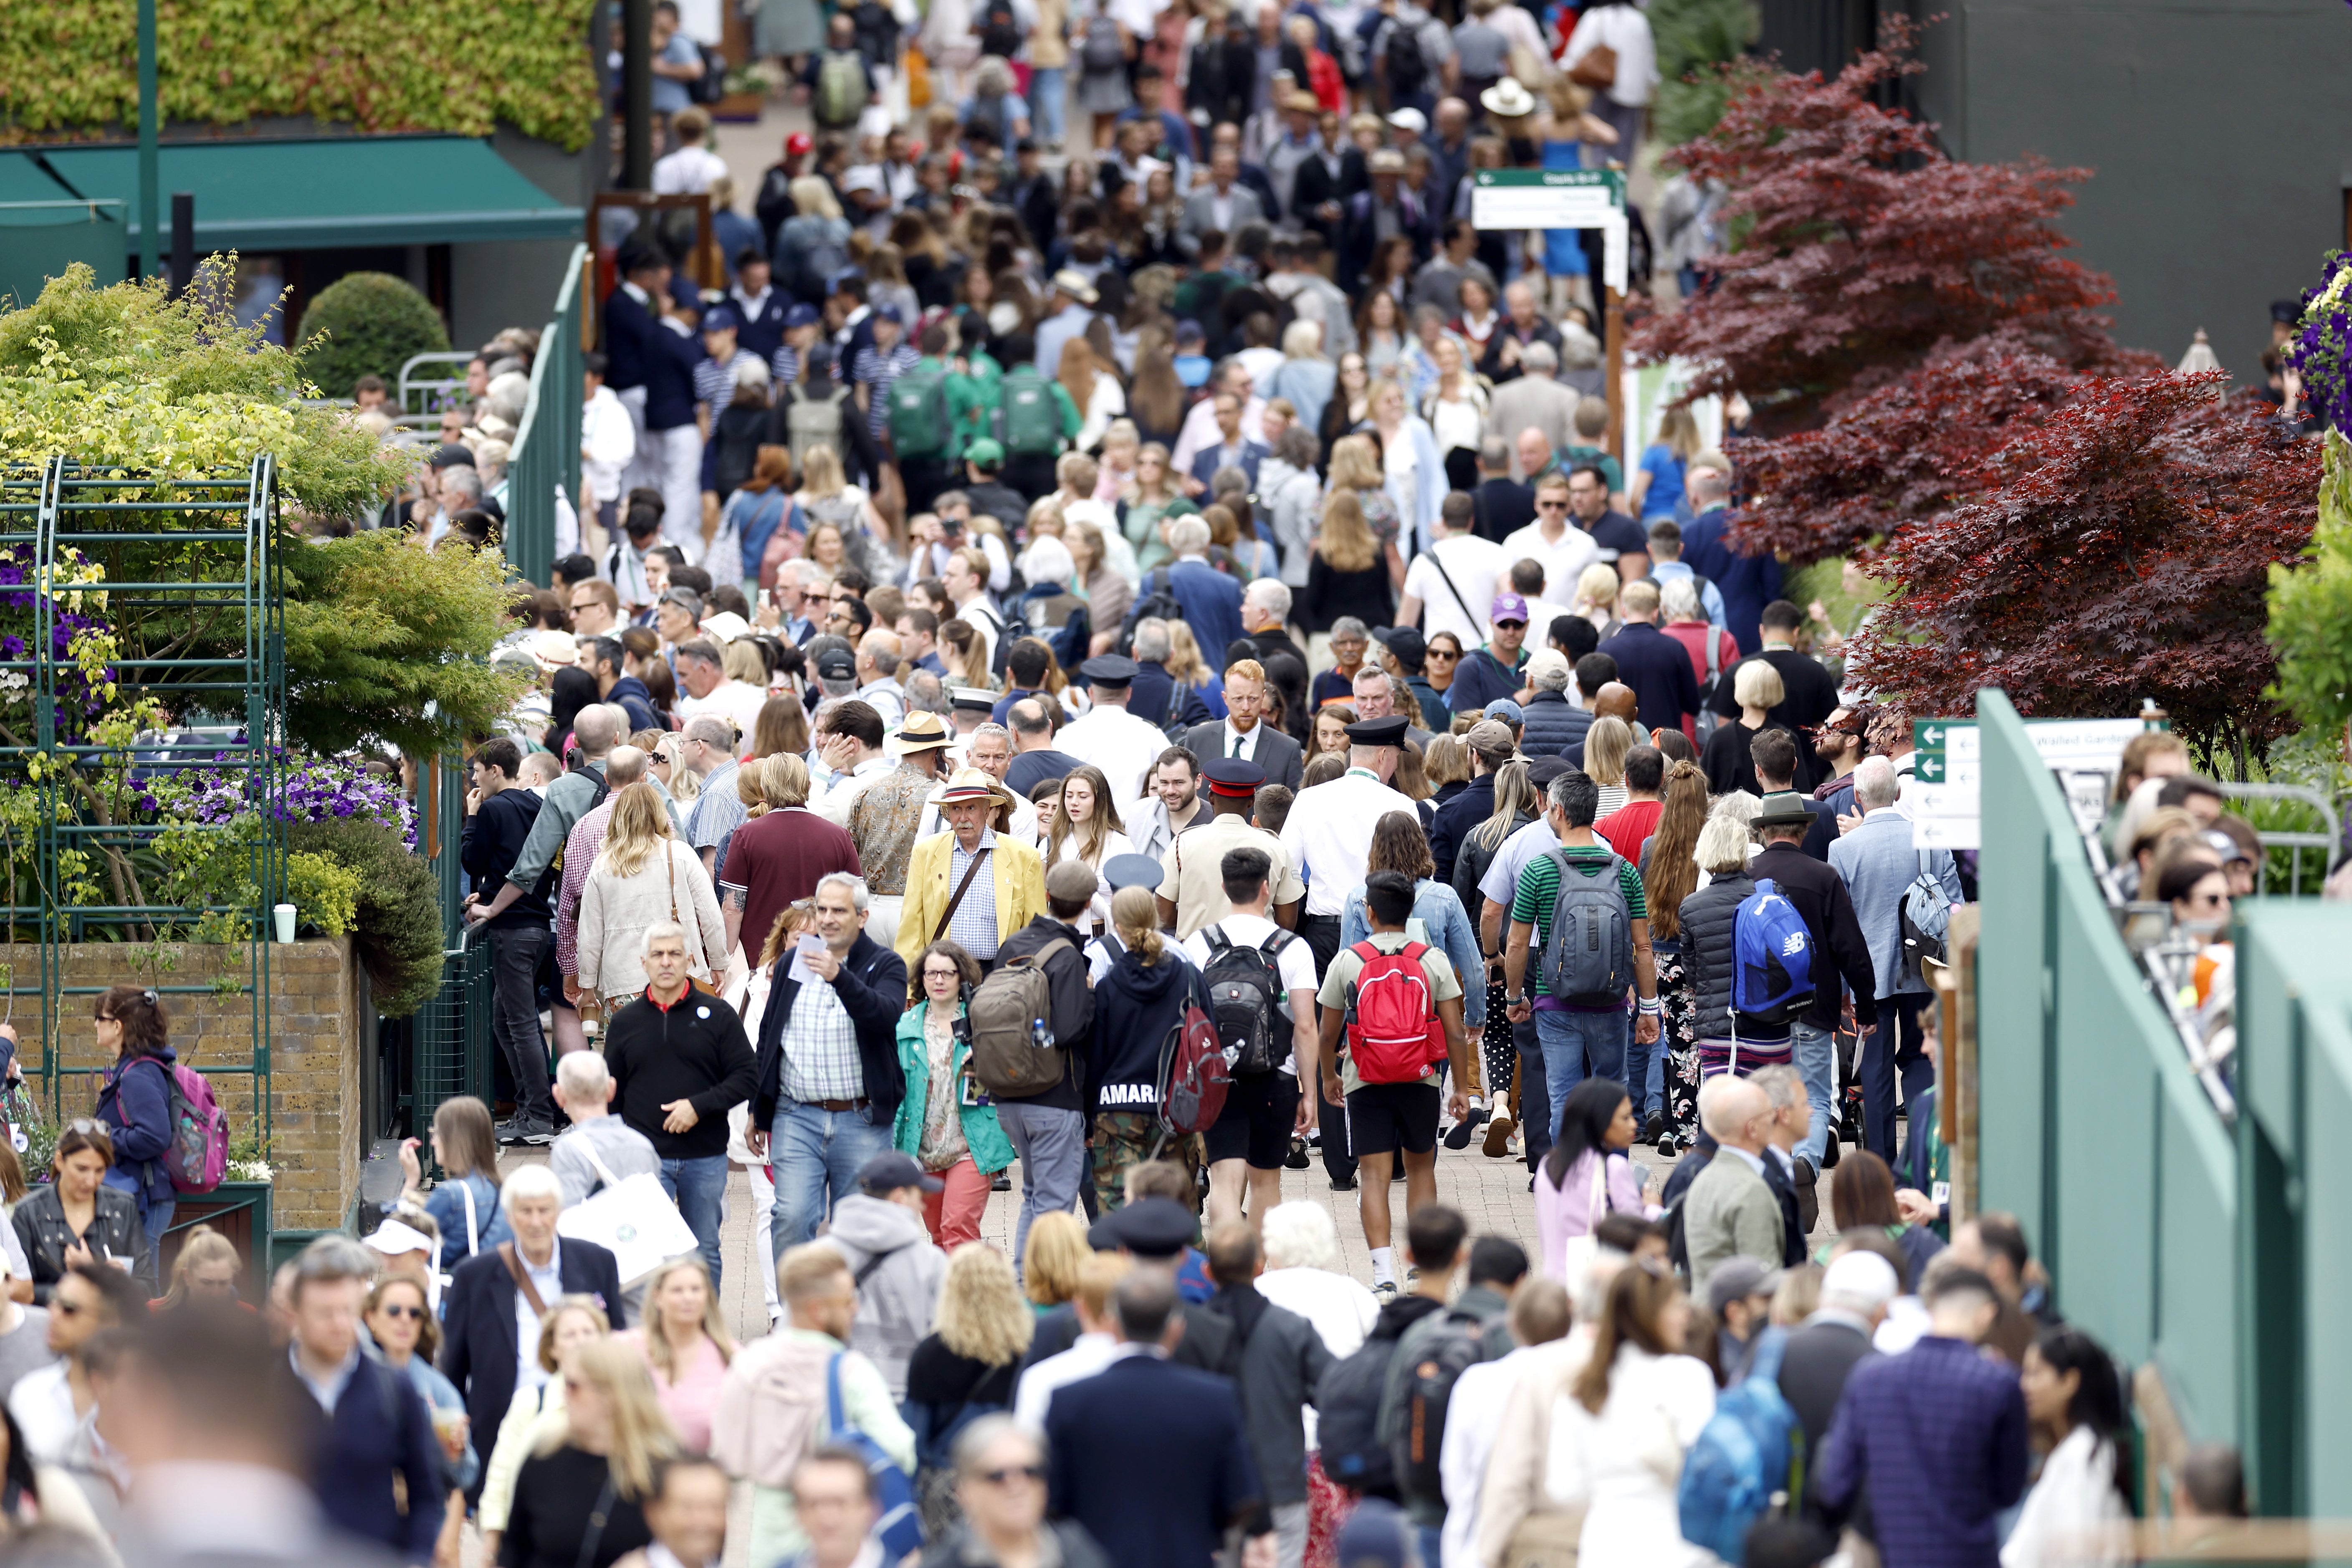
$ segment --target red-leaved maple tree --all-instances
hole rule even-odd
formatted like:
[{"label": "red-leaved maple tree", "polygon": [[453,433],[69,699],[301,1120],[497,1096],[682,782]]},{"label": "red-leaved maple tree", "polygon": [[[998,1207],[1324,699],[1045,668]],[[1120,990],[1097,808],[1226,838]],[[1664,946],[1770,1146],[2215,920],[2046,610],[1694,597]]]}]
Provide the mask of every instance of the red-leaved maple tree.
[{"label": "red-leaved maple tree", "polygon": [[2319,449],[2236,402],[2217,401],[2228,377],[2221,373],[2091,379],[2063,405],[1954,477],[1955,503],[1894,531],[1873,565],[1897,593],[1866,631],[1855,654],[1860,678],[1920,713],[1970,714],[1979,687],[1999,686],[2030,716],[2077,717],[2126,715],[2149,697],[2171,712],[2174,727],[2207,755],[2261,745],[2292,730],[2293,722],[2260,697],[2274,674],[2265,602],[2269,565],[2298,561],[2315,524]]},{"label": "red-leaved maple tree", "polygon": [[1866,389],[1911,369],[1941,343],[1963,343],[2007,327],[2012,341],[2072,369],[2105,368],[2116,351],[2096,309],[2114,298],[2110,280],[2061,253],[2070,244],[2055,224],[2089,171],[2039,163],[1956,163],[1936,145],[1933,126],[1872,101],[1874,88],[1919,68],[1906,54],[1913,29],[1899,20],[1889,25],[1883,44],[1832,79],[1777,71],[1748,74],[1714,131],[1667,153],[1664,163],[1726,189],[1729,253],[1706,261],[1714,284],[1672,314],[1654,315],[1632,334],[1628,348],[1644,361],[1680,356],[1701,367],[1691,389],[1698,395],[1739,391],[1755,405],[1760,434],[1806,428],[1847,389]]}]

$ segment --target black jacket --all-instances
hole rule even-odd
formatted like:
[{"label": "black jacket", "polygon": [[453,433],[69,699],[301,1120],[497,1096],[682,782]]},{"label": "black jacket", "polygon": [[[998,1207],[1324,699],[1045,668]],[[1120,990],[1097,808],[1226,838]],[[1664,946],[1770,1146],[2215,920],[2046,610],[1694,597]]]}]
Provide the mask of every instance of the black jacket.
[{"label": "black jacket", "polygon": [[1523,707],[1522,752],[1528,757],[1580,755],[1583,738],[1591,722],[1591,713],[1570,703],[1563,691],[1536,689]]},{"label": "black jacket", "polygon": [[1327,249],[1336,249],[1339,228],[1338,216],[1324,217],[1317,209],[1326,205],[1341,202],[1348,192],[1345,183],[1349,158],[1355,159],[1360,168],[1361,152],[1351,145],[1342,156],[1339,169],[1328,168],[1322,154],[1312,155],[1300,165],[1294,179],[1291,215],[1299,226],[1323,237]]},{"label": "black jacket", "polygon": [[[445,1297],[439,1368],[464,1394],[473,1431],[496,1433],[513,1400],[520,1352],[517,1316],[518,1288],[497,1249],[459,1263]],[[572,1238],[558,1238],[557,1268],[562,1293],[590,1295],[605,1312],[614,1331],[626,1326],[626,1309],[613,1253],[599,1246]]]},{"label": "black jacket", "polygon": [[[1474,492],[1474,531],[1480,537],[1500,544],[1512,533],[1536,521],[1532,487],[1503,479],[1484,480]],[[1530,629],[1548,636],[1549,627]]]},{"label": "black jacket", "polygon": [[[896,1039],[898,1024],[906,1008],[908,993],[905,960],[861,931],[832,984],[855,1027],[872,1122],[887,1127],[905,1096],[905,1077],[898,1061]],[[802,985],[787,978],[793,953],[780,954],[772,975],[771,1000],[762,1018],[751,1098],[752,1126],[764,1128],[772,1124],[780,1095],[783,1030]]]},{"label": "black jacket", "polygon": [[[604,1050],[615,1089],[614,1109],[630,1127],[646,1137],[662,1159],[693,1159],[725,1154],[729,1141],[728,1112],[751,1096],[756,1062],[737,1013],[719,996],[691,989],[667,1009],[642,994],[621,1009],[609,1024]],[[696,1125],[682,1134],[665,1131],[666,1104],[688,1100],[698,1115]]]},{"label": "black jacket", "polygon": [[[1438,807],[1428,836],[1436,879],[1452,885],[1457,853],[1468,832],[1492,815],[1494,807],[1495,775],[1488,773],[1473,777],[1456,795]],[[1477,916],[1476,910],[1465,902],[1465,906],[1475,925]]]},{"label": "black jacket", "polygon": [[[1225,37],[1204,40],[1192,48],[1186,90],[1187,109],[1206,110],[1210,123],[1229,122],[1239,124],[1249,120],[1255,85],[1256,54],[1254,40]],[[1277,216],[1268,201],[1265,213],[1269,223]]]},{"label": "black jacket", "polygon": [[[473,879],[473,890],[486,901],[494,898],[519,858],[543,802],[539,794],[516,784],[485,799],[464,824],[460,859],[462,868]],[[533,889],[525,891],[507,909],[486,923],[496,929],[546,928],[552,913],[546,896],[557,874],[551,864]]]},{"label": "black jacket", "polygon": [[1040,951],[1058,938],[1068,942],[1070,948],[1044,961],[1051,1002],[1051,1026],[1070,1067],[1063,1080],[1034,1097],[1000,1097],[1045,1107],[1082,1110],[1095,1078],[1092,1068],[1091,1042],[1094,1005],[1084,950],[1087,940],[1085,934],[1046,914],[1039,914],[1001,944],[999,963]]},{"label": "black jacket", "polygon": [[1764,1180],[1781,1211],[1784,1232],[1782,1268],[1802,1264],[1806,1258],[1806,1233],[1801,1222],[1799,1198],[1792,1179],[1781,1167],[1777,1152],[1768,1150],[1762,1160]]},{"label": "black jacket", "polygon": [[1828,865],[1785,843],[1769,845],[1750,861],[1749,871],[1757,879],[1770,879],[1804,919],[1814,943],[1815,1003],[1804,1020],[1819,1029],[1835,1029],[1841,1016],[1840,994],[1823,967],[1823,956],[1853,997],[1858,1026],[1875,1021],[1877,988],[1869,950],[1843,878]]},{"label": "black jacket", "polygon": [[1619,679],[1636,692],[1638,722],[1644,731],[1680,727],[1685,716],[1698,712],[1701,698],[1689,655],[1679,641],[1647,623],[1629,623],[1615,636],[1600,644],[1598,649],[1617,660]]},{"label": "black jacket", "polygon": [[[1737,908],[1755,892],[1754,880],[1745,873],[1717,877],[1683,900],[1679,912],[1685,969],[1692,993],[1694,1037],[1700,1039],[1732,1038],[1733,934]],[[1788,1040],[1789,1026],[1768,1026],[1748,1019],[1739,1025],[1739,1039],[1776,1044]]]},{"label": "black jacket", "polygon": [[[1809,656],[1786,648],[1769,648],[1751,657],[1765,660],[1782,677],[1784,701],[1768,710],[1768,724],[1780,724],[1790,731],[1798,742],[1796,789],[1807,794],[1829,773],[1820,762],[1810,737],[1838,706],[1837,685],[1822,664]],[[1740,710],[1734,693],[1737,666],[1724,671],[1713,700],[1713,709],[1721,718],[1737,719]]]},{"label": "black jacket", "polygon": [[131,1194],[103,1185],[95,1194],[93,1218],[84,1235],[78,1238],[68,1226],[58,1191],[53,1184],[37,1185],[15,1209],[12,1220],[29,1263],[37,1304],[47,1306],[55,1285],[67,1270],[65,1254],[69,1247],[85,1242],[100,1260],[107,1255],[133,1260],[133,1272],[152,1287],[157,1283],[148,1270],[148,1241]]},{"label": "black jacket", "polygon": [[[1273,1303],[1250,1285],[1239,1289],[1223,1289],[1202,1309],[1232,1323],[1237,1343],[1236,1379],[1249,1445],[1262,1480],[1268,1507],[1306,1501],[1306,1459],[1301,1406],[1314,1403],[1318,1383],[1334,1360],[1307,1320]],[[1188,1325],[1198,1321],[1197,1313],[1188,1316]]]},{"label": "black jacket", "polygon": [[1462,830],[1456,842],[1455,858],[1452,883],[1475,927],[1483,921],[1484,898],[1478,886],[1509,837],[1536,819],[1534,814],[1523,812],[1517,816],[1509,829],[1490,847],[1482,845],[1478,829],[1486,818]]}]

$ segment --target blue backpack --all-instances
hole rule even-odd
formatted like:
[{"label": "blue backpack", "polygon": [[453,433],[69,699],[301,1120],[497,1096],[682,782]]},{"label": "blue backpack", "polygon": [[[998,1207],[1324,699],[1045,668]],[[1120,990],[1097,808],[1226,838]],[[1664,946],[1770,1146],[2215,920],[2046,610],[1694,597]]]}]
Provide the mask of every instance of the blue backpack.
[{"label": "blue backpack", "polygon": [[1813,1005],[1814,994],[1812,937],[1802,917],[1769,878],[1757,880],[1753,893],[1738,906],[1734,917],[1731,1010],[1736,1017],[1774,1026],[1791,1023]]},{"label": "blue backpack", "polygon": [[841,1368],[845,1352],[835,1353],[827,1367],[828,1442],[856,1451],[866,1465],[878,1517],[871,1533],[883,1548],[883,1562],[894,1563],[924,1546],[913,1485],[906,1472],[868,1436],[847,1423],[842,1393]]},{"label": "blue backpack", "polygon": [[1742,1563],[1748,1532],[1780,1496],[1792,1512],[1802,1492],[1805,1457],[1803,1427],[1776,1384],[1787,1339],[1784,1330],[1766,1330],[1745,1379],[1717,1396],[1714,1413],[1685,1458],[1678,1491],[1679,1519],[1685,1540],[1706,1548],[1734,1568]]}]

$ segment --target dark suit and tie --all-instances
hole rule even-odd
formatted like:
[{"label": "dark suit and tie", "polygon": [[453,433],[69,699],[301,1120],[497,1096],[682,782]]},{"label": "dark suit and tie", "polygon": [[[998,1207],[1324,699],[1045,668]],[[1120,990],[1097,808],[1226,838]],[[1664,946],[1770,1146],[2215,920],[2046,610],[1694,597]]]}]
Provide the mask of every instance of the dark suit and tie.
[{"label": "dark suit and tie", "polygon": [[1052,1509],[1083,1525],[1119,1568],[1211,1568],[1228,1528],[1256,1507],[1263,1491],[1251,1455],[1237,1395],[1229,1379],[1167,1361],[1153,1349],[1138,1348],[1095,1376],[1066,1385],[1055,1394],[1046,1414]]},{"label": "dark suit and tie", "polygon": [[1265,458],[1271,455],[1270,448],[1261,442],[1244,440],[1237,456],[1232,449],[1221,446],[1205,447],[1194,456],[1191,476],[1204,486],[1210,485],[1217,469],[1227,467],[1239,468],[1247,475],[1253,490],[1257,483],[1260,468]]},{"label": "dark suit and tie", "polygon": [[[496,1434],[513,1399],[523,1347],[519,1344],[518,1287],[499,1252],[493,1250],[458,1264],[446,1298],[439,1368],[464,1393],[473,1432]],[[614,1331],[626,1326],[625,1309],[614,1258],[609,1249],[581,1240],[558,1238],[556,1265],[562,1295],[588,1295],[604,1309]],[[554,1306],[542,1293],[542,1306]]]},{"label": "dark suit and tie", "polygon": [[1184,744],[1202,762],[1244,755],[1265,772],[1267,784],[1279,784],[1297,792],[1303,783],[1303,748],[1297,741],[1261,721],[1252,731],[1253,739],[1246,752],[1237,747],[1224,720],[1195,724],[1185,735]]}]

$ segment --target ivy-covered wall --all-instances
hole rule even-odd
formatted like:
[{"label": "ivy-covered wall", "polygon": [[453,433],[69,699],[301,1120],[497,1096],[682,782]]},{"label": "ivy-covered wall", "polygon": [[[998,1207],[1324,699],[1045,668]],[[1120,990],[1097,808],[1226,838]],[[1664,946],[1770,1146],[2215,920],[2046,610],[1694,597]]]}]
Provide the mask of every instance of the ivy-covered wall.
[{"label": "ivy-covered wall", "polygon": [[[163,120],[226,126],[257,119],[299,116],[372,132],[430,132],[487,136],[499,121],[574,152],[587,143],[599,116],[599,96],[588,35],[594,0],[159,0],[159,86]],[[129,132],[137,120],[137,8],[132,0],[0,0],[0,140],[17,142]]]}]

